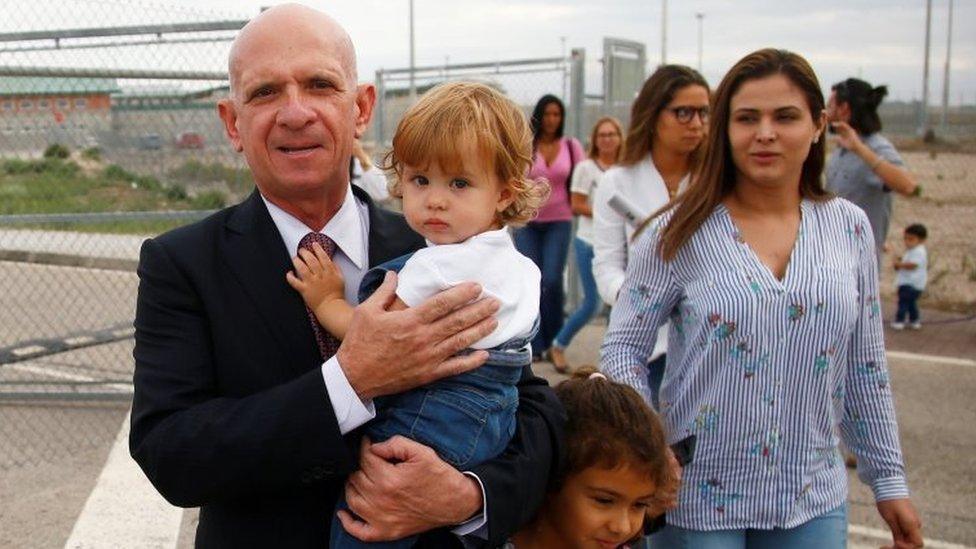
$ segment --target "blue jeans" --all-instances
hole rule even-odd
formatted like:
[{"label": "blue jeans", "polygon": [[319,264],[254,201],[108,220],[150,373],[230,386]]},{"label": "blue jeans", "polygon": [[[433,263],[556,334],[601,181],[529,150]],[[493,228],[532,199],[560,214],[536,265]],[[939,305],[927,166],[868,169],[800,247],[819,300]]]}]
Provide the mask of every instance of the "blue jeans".
[{"label": "blue jeans", "polygon": [[690,530],[670,525],[649,537],[651,549],[665,548],[674,549],[842,549],[846,547],[847,537],[847,507],[846,503],[795,528],[766,530],[756,529],[705,531]]},{"label": "blue jeans", "polygon": [[[400,435],[433,448],[442,459],[458,469],[469,469],[500,454],[507,446],[515,431],[515,418],[518,402],[517,386],[524,367],[532,363],[528,347],[535,330],[529,336],[513,339],[489,350],[487,363],[474,370],[398,394],[375,399],[377,417],[366,425],[365,432],[375,443]],[[330,548],[410,548],[416,541],[416,536],[384,543],[365,543],[348,534],[334,515],[330,535]],[[370,270],[364,278],[359,291],[360,301],[376,290],[387,270],[399,271],[410,256],[406,255]],[[344,498],[340,496],[336,510],[348,508]]]},{"label": "blue jeans", "polygon": [[566,266],[572,226],[570,221],[557,221],[553,222],[532,222],[514,232],[514,243],[518,251],[533,261],[541,272],[540,329],[532,343],[532,351],[534,355],[541,355],[553,341],[563,324],[564,291],[563,286],[563,273]]},{"label": "blue jeans", "polygon": [[565,322],[553,340],[552,345],[562,348],[566,348],[581,328],[598,312],[601,302],[598,293],[592,267],[594,255],[593,246],[578,238],[574,238],[573,242],[576,261],[583,293],[583,299],[576,310]]},{"label": "blue jeans", "polygon": [[910,322],[915,322],[919,321],[919,311],[917,306],[917,302],[922,292],[914,287],[909,285],[902,285],[898,287],[898,301],[896,317],[896,322],[904,322],[906,318]]}]

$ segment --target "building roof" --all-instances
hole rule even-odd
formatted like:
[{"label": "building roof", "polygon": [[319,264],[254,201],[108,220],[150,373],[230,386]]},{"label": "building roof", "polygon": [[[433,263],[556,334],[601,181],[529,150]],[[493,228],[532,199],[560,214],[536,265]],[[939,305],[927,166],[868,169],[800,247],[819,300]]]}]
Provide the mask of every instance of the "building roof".
[{"label": "building roof", "polygon": [[51,77],[25,77],[18,76],[0,78],[0,97],[23,96],[108,94],[119,91],[119,87],[115,79],[111,78]]}]

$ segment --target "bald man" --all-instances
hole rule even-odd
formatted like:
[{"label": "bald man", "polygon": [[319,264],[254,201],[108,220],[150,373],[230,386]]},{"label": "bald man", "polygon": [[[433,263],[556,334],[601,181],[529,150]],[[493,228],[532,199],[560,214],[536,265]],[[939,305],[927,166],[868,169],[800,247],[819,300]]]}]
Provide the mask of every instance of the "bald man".
[{"label": "bald man", "polygon": [[338,490],[344,490],[355,517],[341,515],[348,532],[367,541],[394,539],[424,531],[420,546],[482,545],[496,546],[531,517],[542,498],[564,415],[550,388],[527,368],[521,382],[517,433],[504,455],[471,471],[455,471],[426,446],[398,437],[375,445],[359,438],[357,428],[374,417],[372,400],[478,367],[487,353],[456,354],[494,330],[498,302],[476,299],[481,289],[474,284],[461,284],[410,310],[390,312],[396,281],[392,274],[371,299],[358,307],[348,333],[335,354],[313,324],[299,295],[286,284],[285,276],[302,240],[328,237],[335,245],[334,260],[344,273],[350,302],[366,269],[425,245],[398,215],[376,208],[365,193],[350,185],[348,168],[355,141],[367,127],[376,97],[373,85],[358,84],[354,48],[344,29],[322,13],[294,4],[270,8],[241,29],[229,56],[230,96],[218,106],[231,145],[245,156],[257,188],[249,198],[202,221],[146,241],[141,252],[136,320],[135,370],[130,451],[159,492],[176,506],[201,507],[196,543],[198,547],[325,547]]}]

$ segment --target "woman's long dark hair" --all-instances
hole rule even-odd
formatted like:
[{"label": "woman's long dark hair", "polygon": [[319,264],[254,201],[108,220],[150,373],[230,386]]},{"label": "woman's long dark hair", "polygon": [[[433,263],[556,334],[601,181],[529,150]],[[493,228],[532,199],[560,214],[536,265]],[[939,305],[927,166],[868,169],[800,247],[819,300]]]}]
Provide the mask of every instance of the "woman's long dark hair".
[{"label": "woman's long dark hair", "polygon": [[[625,140],[625,146],[621,165],[633,165],[641,161],[651,152],[654,131],[660,114],[680,90],[688,86],[697,85],[709,90],[707,82],[696,70],[683,65],[663,65],[656,70],[645,82],[632,105],[630,122]],[[700,145],[693,154],[694,156],[701,149]]]},{"label": "woman's long dark hair", "polygon": [[[804,93],[812,119],[817,124],[825,106],[824,98],[815,73],[807,61],[799,55],[785,50],[768,48],[751,53],[735,64],[721,81],[712,103],[712,111],[703,159],[693,170],[690,188],[650,219],[672,209],[674,214],[661,232],[659,253],[665,261],[671,261],[735,185],[737,171],[732,156],[728,135],[731,99],[745,82],[777,74],[785,76]],[[804,199],[825,200],[831,196],[824,188],[822,178],[825,161],[826,139],[818,139],[812,146],[802,168],[799,189]]]},{"label": "woman's long dark hair", "polygon": [[535,149],[541,137],[542,127],[542,121],[545,110],[548,105],[554,103],[558,105],[561,113],[561,120],[555,135],[557,139],[562,138],[564,132],[564,128],[566,116],[566,110],[562,101],[557,97],[550,94],[546,94],[539,99],[534,109],[530,120],[530,124],[533,135],[533,149]]},{"label": "woman's long dark hair", "polygon": [[849,78],[832,86],[836,101],[849,105],[851,113],[849,125],[857,131],[861,136],[869,136],[882,130],[882,124],[877,109],[887,94],[886,86],[872,87],[868,82],[855,78]]}]

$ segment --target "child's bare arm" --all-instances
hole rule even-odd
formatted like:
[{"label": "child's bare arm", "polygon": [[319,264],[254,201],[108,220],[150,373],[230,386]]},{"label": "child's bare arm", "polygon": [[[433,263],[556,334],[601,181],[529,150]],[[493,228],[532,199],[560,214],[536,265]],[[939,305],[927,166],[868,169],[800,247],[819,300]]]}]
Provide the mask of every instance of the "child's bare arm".
[{"label": "child's bare arm", "polygon": [[320,324],[331,334],[340,340],[344,338],[353,314],[353,307],[345,301],[343,274],[318,243],[313,243],[313,251],[301,249],[298,257],[293,258],[295,271],[286,273],[287,282],[300,293],[307,306],[312,310]]}]

